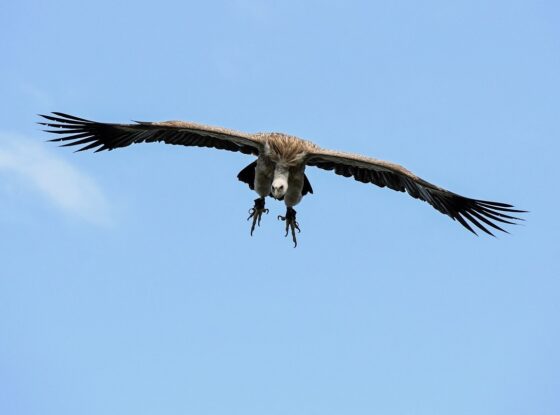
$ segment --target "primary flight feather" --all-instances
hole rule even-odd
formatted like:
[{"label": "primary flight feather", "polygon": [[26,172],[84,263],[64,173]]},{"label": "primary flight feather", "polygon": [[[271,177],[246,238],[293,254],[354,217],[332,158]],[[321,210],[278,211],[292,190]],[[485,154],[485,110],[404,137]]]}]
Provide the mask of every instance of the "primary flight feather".
[{"label": "primary flight feather", "polygon": [[63,142],[62,146],[79,146],[78,151],[90,150],[101,151],[125,147],[135,143],[158,142],[187,146],[208,147],[254,155],[258,158],[238,174],[238,178],[258,193],[259,197],[255,200],[248,219],[252,219],[251,234],[260,223],[263,213],[269,213],[265,206],[265,198],[269,196],[285,202],[287,209],[285,216],[277,217],[285,222],[286,235],[291,231],[293,243],[297,246],[296,231],[300,231],[294,208],[306,194],[314,192],[304,173],[306,166],[314,166],[365,183],[369,183],[407,193],[413,197],[427,202],[439,211],[456,220],[467,229],[476,234],[475,227],[492,236],[491,229],[507,232],[500,224],[513,224],[520,219],[512,214],[525,212],[508,204],[467,198],[432,184],[415,175],[400,165],[359,155],[323,149],[309,141],[281,133],[264,133],[248,134],[227,129],[180,121],[148,122],[137,122],[129,124],[100,123],[54,111],[51,115],[40,115],[47,121],[38,123],[51,128],[45,131],[61,136],[48,141]]}]

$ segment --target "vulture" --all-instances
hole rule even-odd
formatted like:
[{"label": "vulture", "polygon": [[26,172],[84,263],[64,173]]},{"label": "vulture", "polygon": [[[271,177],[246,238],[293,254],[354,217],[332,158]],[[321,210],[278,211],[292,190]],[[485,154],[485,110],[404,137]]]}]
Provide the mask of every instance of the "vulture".
[{"label": "vulture", "polygon": [[285,222],[285,237],[291,232],[293,244],[297,246],[296,230],[300,232],[294,208],[306,194],[313,194],[313,189],[304,171],[308,165],[347,177],[351,177],[358,181],[407,193],[414,198],[424,201],[440,212],[459,222],[465,228],[476,235],[475,228],[493,236],[491,229],[508,233],[501,224],[515,224],[522,219],[513,215],[527,211],[515,209],[509,204],[465,197],[425,181],[400,165],[361,155],[324,149],[309,141],[278,132],[249,134],[223,128],[181,121],[147,122],[135,121],[131,124],[101,123],[58,112],[40,116],[44,119],[39,124],[49,127],[46,132],[57,134],[57,138],[48,141],[62,142],[62,146],[79,146],[77,151],[92,150],[96,151],[111,150],[137,143],[162,142],[176,145],[206,147],[237,152],[255,156],[256,160],[241,170],[237,177],[259,195],[249,213],[248,221],[252,219],[250,234],[260,225],[262,215],[269,212],[265,207],[265,198],[269,196],[284,201],[287,208],[285,215],[277,218]]}]

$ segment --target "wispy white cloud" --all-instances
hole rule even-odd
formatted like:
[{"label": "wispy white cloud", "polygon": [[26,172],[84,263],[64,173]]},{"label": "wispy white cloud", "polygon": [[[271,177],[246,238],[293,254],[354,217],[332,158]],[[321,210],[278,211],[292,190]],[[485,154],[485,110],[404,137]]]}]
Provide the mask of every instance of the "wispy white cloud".
[{"label": "wispy white cloud", "polygon": [[5,133],[0,132],[0,172],[7,173],[2,175],[7,179],[12,175],[17,176],[32,189],[39,192],[48,200],[64,212],[96,224],[109,224],[109,202],[98,185],[93,179],[57,155],[42,143],[19,134]]}]

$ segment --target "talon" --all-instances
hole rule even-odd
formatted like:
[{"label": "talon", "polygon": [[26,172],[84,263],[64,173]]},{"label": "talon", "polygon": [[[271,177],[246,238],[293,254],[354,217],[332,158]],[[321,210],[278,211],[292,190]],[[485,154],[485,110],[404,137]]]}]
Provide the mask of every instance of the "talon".
[{"label": "talon", "polygon": [[294,244],[294,248],[297,247],[297,240],[295,231],[297,230],[299,234],[301,231],[299,227],[299,223],[296,220],[296,211],[292,208],[288,206],[287,211],[285,216],[278,215],[278,220],[286,221],[285,236],[286,238],[291,230],[292,238]]},{"label": "talon", "polygon": [[264,208],[265,204],[265,198],[259,198],[254,201],[255,203],[254,207],[249,210],[250,215],[247,220],[253,219],[250,232],[251,237],[253,233],[256,226],[260,226],[262,215],[264,213],[268,214],[269,210]]},{"label": "talon", "polygon": [[247,212],[251,215],[247,218],[247,221],[253,217],[255,210],[256,209],[252,208]]}]

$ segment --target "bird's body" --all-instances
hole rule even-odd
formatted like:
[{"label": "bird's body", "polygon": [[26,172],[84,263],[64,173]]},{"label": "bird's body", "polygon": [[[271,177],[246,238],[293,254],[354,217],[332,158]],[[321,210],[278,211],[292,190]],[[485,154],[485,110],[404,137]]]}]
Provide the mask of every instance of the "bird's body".
[{"label": "bird's body", "polygon": [[305,158],[309,153],[318,147],[312,143],[298,138],[280,133],[257,133],[264,143],[264,151],[258,155],[256,170],[255,189],[263,198],[269,194],[278,199],[284,198],[287,206],[294,206],[301,200],[304,182]]},{"label": "bird's body", "polygon": [[505,232],[497,223],[513,224],[519,219],[510,214],[522,212],[507,204],[467,198],[432,184],[415,175],[400,165],[360,155],[323,149],[309,141],[281,133],[264,133],[248,134],[222,128],[181,121],[151,122],[137,122],[133,124],[119,124],[99,123],[61,113],[53,113],[53,115],[42,115],[47,121],[40,124],[53,128],[47,132],[66,135],[50,141],[62,141],[64,146],[82,145],[79,151],[93,149],[97,151],[108,150],[144,142],[162,142],[187,146],[210,147],[255,155],[258,159],[246,167],[237,176],[259,195],[248,219],[252,219],[251,235],[256,225],[260,225],[262,215],[269,212],[265,207],[265,197],[270,196],[283,201],[287,207],[286,215],[278,218],[286,222],[286,235],[291,230],[293,241],[297,245],[295,233],[299,229],[294,208],[307,193],[314,193],[305,174],[305,166],[314,166],[347,177],[352,177],[358,181],[409,193],[413,197],[427,202],[440,212],[449,216],[474,233],[473,225],[491,235],[487,226]]}]

